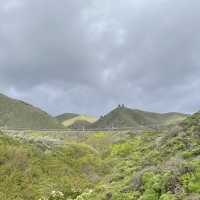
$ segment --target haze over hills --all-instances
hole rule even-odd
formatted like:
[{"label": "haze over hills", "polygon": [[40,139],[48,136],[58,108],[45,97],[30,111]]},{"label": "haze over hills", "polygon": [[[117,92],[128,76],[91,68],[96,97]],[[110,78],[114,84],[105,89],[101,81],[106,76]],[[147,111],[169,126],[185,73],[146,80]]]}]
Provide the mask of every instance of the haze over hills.
[{"label": "haze over hills", "polygon": [[90,128],[112,128],[110,127],[118,128],[129,127],[140,128],[142,127],[147,128],[151,128],[157,126],[164,126],[177,123],[185,119],[188,115],[180,113],[165,113],[165,114],[149,112],[138,110],[128,108],[122,105],[123,106],[119,106],[115,109],[109,113],[104,116],[103,116],[96,122],[91,125]]},{"label": "haze over hills", "polygon": [[0,94],[0,127],[5,127],[13,129],[19,128],[36,129],[53,129],[62,128],[62,125],[55,119],[47,113],[42,110],[22,101],[11,98],[8,97],[2,94]]}]

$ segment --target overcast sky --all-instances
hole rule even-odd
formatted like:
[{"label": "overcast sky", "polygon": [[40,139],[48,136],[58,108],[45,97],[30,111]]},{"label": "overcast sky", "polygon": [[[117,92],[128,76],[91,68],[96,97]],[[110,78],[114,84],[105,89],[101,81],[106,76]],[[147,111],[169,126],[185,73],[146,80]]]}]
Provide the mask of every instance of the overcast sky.
[{"label": "overcast sky", "polygon": [[110,110],[115,106],[123,103],[130,107],[151,111],[162,112],[176,111],[189,113],[200,109],[200,0],[84,0],[0,0],[0,92],[13,97],[21,99],[40,107],[53,115],[65,112],[86,113],[94,115],[100,115]]}]

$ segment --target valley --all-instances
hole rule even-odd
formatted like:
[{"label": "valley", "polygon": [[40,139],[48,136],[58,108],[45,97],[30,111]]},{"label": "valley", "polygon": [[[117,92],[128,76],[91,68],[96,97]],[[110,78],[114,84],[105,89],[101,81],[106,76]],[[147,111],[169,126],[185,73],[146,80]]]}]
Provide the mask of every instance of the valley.
[{"label": "valley", "polygon": [[[5,126],[1,127],[0,136],[0,199],[5,200],[199,200],[200,194],[200,113],[198,112],[192,115],[188,115],[177,113],[171,113],[163,114],[147,112],[123,107],[117,107],[112,111],[87,126],[63,127],[62,123],[63,116],[58,118],[50,117],[53,123],[60,124],[57,129],[43,122],[42,126],[32,123],[34,126],[26,127],[13,126],[8,127],[9,123]],[[74,114],[64,114],[64,119],[73,121],[77,124],[76,118],[80,115]],[[11,106],[8,116],[13,116]],[[20,106],[21,112],[22,113],[24,108]],[[31,112],[26,110],[25,114]]]},{"label": "valley", "polygon": [[200,200],[200,60],[200,0],[70,0],[0,0],[0,200]]}]

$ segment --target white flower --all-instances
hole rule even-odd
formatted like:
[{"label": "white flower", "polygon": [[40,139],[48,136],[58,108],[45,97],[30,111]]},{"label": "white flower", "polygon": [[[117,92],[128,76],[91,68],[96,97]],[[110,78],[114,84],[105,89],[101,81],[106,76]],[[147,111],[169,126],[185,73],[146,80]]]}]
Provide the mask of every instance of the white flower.
[{"label": "white flower", "polygon": [[63,197],[64,195],[62,192],[58,191],[52,191],[51,194],[52,197]]}]

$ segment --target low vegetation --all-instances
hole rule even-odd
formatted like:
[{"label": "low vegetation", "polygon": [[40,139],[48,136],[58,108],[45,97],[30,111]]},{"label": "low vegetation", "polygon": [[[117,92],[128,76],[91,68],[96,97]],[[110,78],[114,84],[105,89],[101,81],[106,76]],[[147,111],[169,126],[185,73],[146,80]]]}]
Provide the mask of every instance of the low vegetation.
[{"label": "low vegetation", "polygon": [[11,200],[108,200],[198,200],[200,196],[200,135],[198,131],[200,126],[198,122],[200,118],[196,114],[184,121],[181,125],[172,127],[167,131],[149,131],[141,133],[125,132],[111,133],[113,132],[79,133],[70,134],[62,133],[45,133],[40,132],[34,133],[20,133],[9,136],[5,133],[0,135],[0,199]]}]

